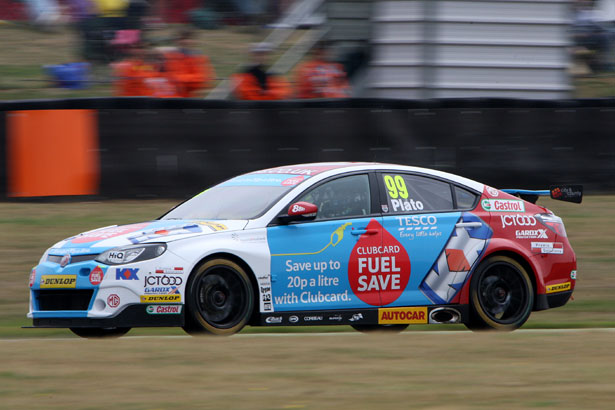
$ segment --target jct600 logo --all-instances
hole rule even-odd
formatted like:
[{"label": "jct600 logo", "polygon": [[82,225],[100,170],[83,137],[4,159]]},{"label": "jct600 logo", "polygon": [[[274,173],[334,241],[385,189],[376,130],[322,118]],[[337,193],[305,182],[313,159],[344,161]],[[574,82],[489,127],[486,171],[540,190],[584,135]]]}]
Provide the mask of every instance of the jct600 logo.
[{"label": "jct600 logo", "polygon": [[147,276],[145,279],[146,285],[153,286],[178,286],[183,283],[183,279],[181,276],[169,275],[158,275],[154,276]]}]

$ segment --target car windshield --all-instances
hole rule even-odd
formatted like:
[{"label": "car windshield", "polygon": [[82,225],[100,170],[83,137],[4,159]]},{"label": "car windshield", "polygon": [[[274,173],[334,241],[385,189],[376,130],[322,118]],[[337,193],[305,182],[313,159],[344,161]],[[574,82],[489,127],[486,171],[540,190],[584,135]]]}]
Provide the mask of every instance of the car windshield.
[{"label": "car windshield", "polygon": [[285,174],[246,174],[226,181],[207,190],[176,207],[160,219],[196,219],[219,220],[236,220],[253,219],[260,216],[264,213],[284,195],[307,177]]}]

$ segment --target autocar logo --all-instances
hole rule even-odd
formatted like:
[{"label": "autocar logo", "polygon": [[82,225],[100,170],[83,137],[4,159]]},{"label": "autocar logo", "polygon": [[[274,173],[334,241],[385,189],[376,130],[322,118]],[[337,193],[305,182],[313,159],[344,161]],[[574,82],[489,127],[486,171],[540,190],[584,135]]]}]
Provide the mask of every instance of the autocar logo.
[{"label": "autocar logo", "polygon": [[299,320],[298,316],[294,316],[294,315],[289,317],[289,322],[292,323],[297,323]]},{"label": "autocar logo", "polygon": [[356,321],[362,320],[363,319],[363,315],[360,313],[355,313],[357,314],[353,314],[351,318],[349,320],[353,322]]},{"label": "autocar logo", "polygon": [[265,321],[266,323],[271,324],[277,324],[282,323],[282,317],[280,316],[270,316],[265,319]]},{"label": "autocar logo", "polygon": [[69,264],[71,260],[71,256],[70,254],[66,254],[61,258],[60,265],[63,268]]}]

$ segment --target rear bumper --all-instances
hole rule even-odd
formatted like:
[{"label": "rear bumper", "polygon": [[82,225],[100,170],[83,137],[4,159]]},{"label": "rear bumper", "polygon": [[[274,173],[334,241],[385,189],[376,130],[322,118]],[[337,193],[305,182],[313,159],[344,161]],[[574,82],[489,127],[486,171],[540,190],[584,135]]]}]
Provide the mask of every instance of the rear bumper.
[{"label": "rear bumper", "polygon": [[126,327],[169,327],[184,326],[184,320],[183,305],[166,305],[169,306],[180,306],[180,313],[170,314],[164,314],[148,313],[148,305],[130,305],[115,317],[109,318],[96,319],[83,317],[55,317],[37,318],[33,319],[33,327],[38,328],[70,328],[74,327],[103,328]]},{"label": "rear bumper", "polygon": [[562,306],[566,304],[572,295],[573,291],[566,291],[548,295],[546,294],[538,294],[536,300],[535,305],[533,311],[539,311]]}]

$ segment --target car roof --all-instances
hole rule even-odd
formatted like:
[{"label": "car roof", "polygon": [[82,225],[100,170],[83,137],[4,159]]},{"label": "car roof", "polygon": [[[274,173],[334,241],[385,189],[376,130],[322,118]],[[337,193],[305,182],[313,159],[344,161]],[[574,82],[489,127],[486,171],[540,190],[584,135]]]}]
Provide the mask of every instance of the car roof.
[{"label": "car roof", "polygon": [[382,170],[403,171],[433,176],[461,184],[480,192],[484,191],[484,184],[478,182],[461,176],[441,171],[426,168],[395,164],[368,162],[321,162],[319,163],[308,163],[288,165],[271,168],[250,172],[250,174],[284,174],[314,176],[319,175],[319,180],[327,177],[346,172],[351,172],[363,170]]}]

